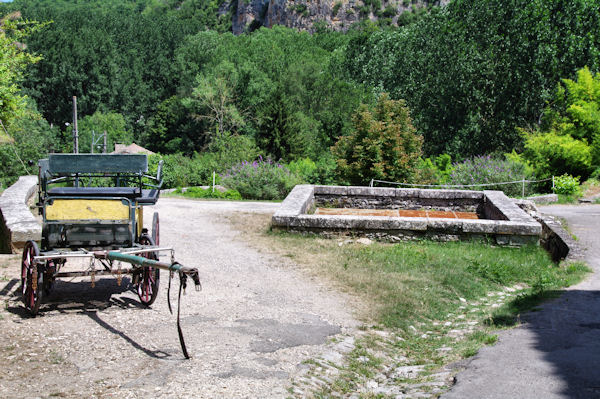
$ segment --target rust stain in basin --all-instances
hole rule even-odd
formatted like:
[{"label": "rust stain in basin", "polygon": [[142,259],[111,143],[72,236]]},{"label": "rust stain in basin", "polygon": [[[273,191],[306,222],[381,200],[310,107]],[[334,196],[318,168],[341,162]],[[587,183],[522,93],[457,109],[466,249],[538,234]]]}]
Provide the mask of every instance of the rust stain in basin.
[{"label": "rust stain in basin", "polygon": [[458,219],[478,219],[477,213],[471,212],[442,211],[428,210],[409,210],[387,209],[368,209],[346,208],[317,208],[314,214],[321,215],[339,215],[362,216],[373,216],[396,217],[424,217],[435,218]]}]

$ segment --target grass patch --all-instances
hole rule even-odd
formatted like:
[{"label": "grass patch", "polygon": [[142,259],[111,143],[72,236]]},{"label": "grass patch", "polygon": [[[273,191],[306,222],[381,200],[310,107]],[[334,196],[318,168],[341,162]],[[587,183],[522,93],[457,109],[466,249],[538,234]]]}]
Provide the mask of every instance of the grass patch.
[{"label": "grass patch", "polygon": [[460,242],[445,243],[425,241],[396,244],[375,243],[368,246],[357,244],[342,245],[339,240],[320,238],[316,236],[292,234],[285,232],[274,232],[269,230],[269,216],[259,215],[240,215],[232,219],[235,225],[243,231],[253,234],[262,244],[284,256],[291,258],[314,273],[322,276],[344,291],[361,298],[363,302],[370,305],[364,321],[404,330],[415,324],[445,320],[447,314],[459,308],[464,301],[475,301],[493,291],[517,284],[529,286],[522,295],[540,299],[548,293],[580,281],[588,270],[583,264],[555,265],[547,253],[540,246],[528,246],[519,248],[497,247],[482,243]]},{"label": "grass patch", "polygon": [[233,190],[229,189],[223,192],[217,189],[208,188],[206,189],[199,187],[190,187],[184,190],[181,188],[177,188],[173,193],[173,194],[181,196],[188,198],[219,199],[237,200],[241,200],[242,198],[240,194],[237,190]]},{"label": "grass patch", "polygon": [[579,202],[580,195],[574,195],[558,194],[558,199],[556,203],[557,204],[578,204]]},{"label": "grass patch", "polygon": [[429,374],[461,358],[473,356],[482,346],[496,343],[495,329],[509,327],[516,324],[521,313],[558,294],[562,288],[580,281],[589,270],[583,263],[576,263],[556,265],[542,248],[535,246],[517,248],[497,247],[482,243],[461,242],[443,243],[427,241],[363,245],[348,239],[326,239],[316,236],[274,231],[269,230],[270,215],[239,214],[229,218],[253,244],[291,259],[299,266],[348,295],[364,324],[361,337],[356,339],[355,349],[348,354],[335,379],[317,392],[314,397],[327,397],[356,391],[358,386],[384,372],[405,365],[423,365],[423,371],[416,377],[398,380],[394,383],[408,385],[426,382]]}]

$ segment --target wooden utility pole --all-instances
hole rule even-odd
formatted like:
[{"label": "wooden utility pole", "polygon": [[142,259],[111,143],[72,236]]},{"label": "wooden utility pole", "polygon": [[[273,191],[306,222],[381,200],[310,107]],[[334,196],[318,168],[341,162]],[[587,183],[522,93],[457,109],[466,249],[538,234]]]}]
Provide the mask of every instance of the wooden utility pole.
[{"label": "wooden utility pole", "polygon": [[79,145],[79,141],[77,121],[77,97],[73,95],[73,129],[74,149],[74,153],[78,153]]}]

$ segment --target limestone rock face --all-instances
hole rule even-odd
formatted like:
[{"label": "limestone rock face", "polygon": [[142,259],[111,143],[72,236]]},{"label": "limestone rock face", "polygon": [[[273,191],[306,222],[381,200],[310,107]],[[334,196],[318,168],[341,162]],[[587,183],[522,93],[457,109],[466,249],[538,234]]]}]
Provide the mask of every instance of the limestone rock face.
[{"label": "limestone rock face", "polygon": [[233,15],[232,26],[232,30],[235,35],[241,34],[252,28],[257,27],[262,25],[265,17],[265,12],[269,6],[270,0],[234,0],[236,8],[236,11]]},{"label": "limestone rock face", "polygon": [[364,19],[369,19],[374,22],[382,18],[386,19],[388,23],[397,24],[398,18],[402,13],[411,11],[416,8],[432,5],[446,5],[451,0],[422,0],[412,1],[394,0],[382,1],[379,9],[365,5],[363,0],[235,0],[231,3],[235,8],[233,15],[233,34],[239,34],[254,30],[262,26],[269,27],[280,25],[305,31],[313,32],[320,26],[339,31],[347,31],[352,24]]}]

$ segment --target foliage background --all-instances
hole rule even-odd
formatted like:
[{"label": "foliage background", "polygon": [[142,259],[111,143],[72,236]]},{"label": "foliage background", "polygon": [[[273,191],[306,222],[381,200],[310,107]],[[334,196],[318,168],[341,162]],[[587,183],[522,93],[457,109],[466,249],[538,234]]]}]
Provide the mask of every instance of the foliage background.
[{"label": "foliage background", "polygon": [[[314,35],[277,26],[237,36],[230,34],[232,13],[223,12],[221,0],[56,0],[17,0],[0,5],[0,16],[19,9],[24,19],[52,22],[22,39],[28,50],[15,53],[38,62],[23,70],[25,63],[7,66],[12,78],[0,81],[0,92],[31,100],[30,109],[37,109],[40,118],[18,113],[26,108],[10,106],[6,118],[21,119],[21,126],[31,123],[43,138],[31,144],[36,148],[53,151],[70,151],[71,96],[78,96],[82,146],[87,152],[92,131],[109,131],[109,148],[116,142],[133,142],[165,156],[169,185],[207,184],[213,171],[223,173],[237,163],[255,161],[259,154],[290,166],[293,174],[308,182],[367,184],[371,178],[383,175],[375,168],[351,179],[340,167],[348,158],[347,154],[330,152],[338,141],[348,141],[358,130],[352,119],[366,108],[373,108],[384,91],[394,100],[404,100],[423,148],[423,159],[407,154],[413,172],[392,178],[434,184],[447,182],[452,168],[448,157],[458,163],[485,154],[503,160],[503,153],[513,153],[512,159],[530,169],[536,164],[535,176],[569,173],[584,179],[599,170],[597,73],[600,67],[600,0],[454,0],[444,7],[431,7],[403,17],[398,26],[386,24],[384,7],[371,4],[380,19],[377,23],[364,19],[344,32],[329,31],[323,26],[316,26]],[[6,167],[1,176],[6,180],[14,179],[21,168]],[[28,158],[26,146],[16,143],[16,150]],[[10,153],[14,147],[0,148],[7,160]],[[4,55],[19,48],[5,48]]]}]

